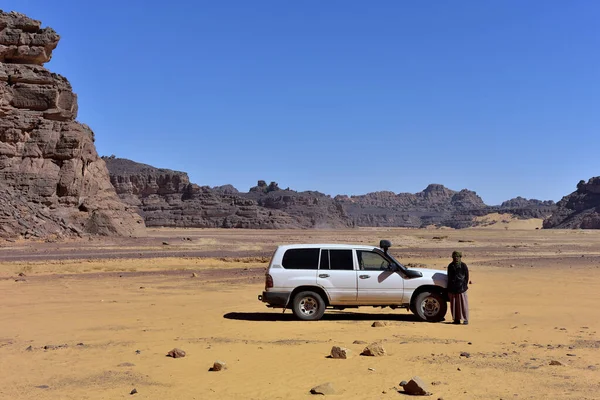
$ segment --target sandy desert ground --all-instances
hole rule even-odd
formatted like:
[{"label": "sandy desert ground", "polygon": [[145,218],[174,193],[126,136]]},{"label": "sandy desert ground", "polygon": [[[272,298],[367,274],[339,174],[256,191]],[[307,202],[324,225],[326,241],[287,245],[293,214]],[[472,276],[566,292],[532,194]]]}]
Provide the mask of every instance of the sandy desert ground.
[{"label": "sandy desert ground", "polygon": [[[405,399],[398,382],[418,376],[431,385],[432,399],[600,399],[600,231],[539,230],[540,221],[507,221],[501,218],[489,226],[462,230],[442,229],[382,229],[275,231],[196,229],[153,229],[146,239],[99,239],[56,242],[2,242],[0,248],[0,399],[302,399],[311,397],[310,388],[330,381],[338,393],[333,398],[370,399]],[[452,249],[462,250],[473,282],[470,288],[471,322],[469,326],[418,322],[408,311],[366,307],[348,311],[328,311],[320,322],[297,322],[290,311],[270,310],[256,299],[263,289],[265,267],[277,244],[300,242],[378,243],[382,237],[393,240],[392,253],[402,262],[439,269],[447,267]],[[379,341],[389,354],[382,357],[359,356],[365,345]],[[327,358],[333,345],[349,348],[352,356],[344,360]],[[184,358],[166,357],[167,352],[176,347],[187,352]],[[217,359],[227,363],[227,371],[208,371]],[[386,322],[385,327],[371,327],[374,321]]]}]

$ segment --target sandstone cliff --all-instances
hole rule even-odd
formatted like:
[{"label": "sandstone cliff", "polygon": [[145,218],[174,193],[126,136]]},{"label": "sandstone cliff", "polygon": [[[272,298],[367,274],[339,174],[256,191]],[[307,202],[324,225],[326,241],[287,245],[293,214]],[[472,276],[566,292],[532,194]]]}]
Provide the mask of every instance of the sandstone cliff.
[{"label": "sandstone cliff", "polygon": [[592,177],[587,183],[582,180],[578,183],[576,191],[564,197],[558,202],[556,211],[542,223],[544,228],[595,229],[600,229],[600,177]]},{"label": "sandstone cliff", "polygon": [[490,212],[497,209],[497,212],[505,214],[511,214],[523,218],[538,218],[543,219],[549,217],[557,208],[555,201],[543,201],[535,199],[526,199],[522,197],[517,197],[504,202],[499,206],[494,206],[490,207]]},{"label": "sandstone cliff", "polygon": [[268,184],[262,180],[245,194],[230,185],[216,187],[200,186],[190,183],[187,173],[157,168],[112,156],[104,158],[110,171],[111,181],[122,199],[129,204],[138,207],[148,226],[216,227],[263,228],[345,228],[357,226],[374,227],[422,227],[430,225],[460,228],[472,226],[476,223],[473,217],[495,212],[507,212],[525,218],[541,215],[548,216],[554,208],[554,203],[518,198],[506,202],[499,206],[487,206],[476,193],[465,189],[457,192],[436,184],[429,185],[424,191],[415,194],[386,192],[375,192],[360,196],[341,196],[332,197],[316,191],[297,192],[288,188],[282,190],[275,181]]},{"label": "sandstone cliff", "polygon": [[431,184],[424,191],[414,194],[408,193],[376,192],[358,196],[336,196],[335,200],[339,202],[357,226],[408,227],[424,227],[430,225],[464,228],[473,225],[473,217],[487,214],[487,207],[476,193],[465,189],[458,192],[446,188],[438,184]]},{"label": "sandstone cliff", "polygon": [[186,227],[265,228],[269,229],[310,227],[287,213],[277,210],[269,210],[258,205],[256,201],[239,195],[237,190],[230,185],[211,188],[190,183],[186,173],[167,169],[161,169],[112,156],[103,158],[110,171],[111,181],[121,199],[128,204],[137,207],[147,226]]},{"label": "sandstone cliff", "polygon": [[77,114],[77,99],[67,79],[46,69],[42,65],[49,61],[60,37],[50,28],[41,28],[41,22],[13,12],[8,13],[0,11],[0,222],[0,237],[37,237],[89,234],[140,236],[146,233],[143,221],[133,208],[121,202],[110,182],[107,168],[96,152],[93,132],[86,126],[75,121]]}]

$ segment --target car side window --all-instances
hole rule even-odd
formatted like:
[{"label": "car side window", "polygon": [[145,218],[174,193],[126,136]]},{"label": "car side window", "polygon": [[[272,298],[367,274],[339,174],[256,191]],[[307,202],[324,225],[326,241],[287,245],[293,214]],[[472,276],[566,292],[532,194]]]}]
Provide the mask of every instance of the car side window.
[{"label": "car side window", "polygon": [[282,263],[283,268],[288,269],[298,269],[315,270],[318,268],[319,256],[319,248],[302,248],[300,249],[289,249],[285,252],[283,256]]},{"label": "car side window", "polygon": [[390,264],[388,260],[387,260],[379,254],[374,252],[367,251],[357,250],[357,254],[359,265],[361,270],[384,270],[388,269]]},{"label": "car side window", "polygon": [[348,249],[348,250],[333,249],[328,251],[329,252],[330,270],[354,270],[354,265],[352,253],[352,250]]}]

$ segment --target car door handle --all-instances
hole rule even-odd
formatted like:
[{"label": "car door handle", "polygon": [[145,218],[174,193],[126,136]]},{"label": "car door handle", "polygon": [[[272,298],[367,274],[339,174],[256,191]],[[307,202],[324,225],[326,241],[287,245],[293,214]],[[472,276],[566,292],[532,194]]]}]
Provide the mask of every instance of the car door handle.
[{"label": "car door handle", "polygon": [[319,278],[327,278],[331,276],[328,274],[319,274]]},{"label": "car door handle", "polygon": [[363,279],[367,279],[371,277],[368,275],[360,275],[359,278]]}]

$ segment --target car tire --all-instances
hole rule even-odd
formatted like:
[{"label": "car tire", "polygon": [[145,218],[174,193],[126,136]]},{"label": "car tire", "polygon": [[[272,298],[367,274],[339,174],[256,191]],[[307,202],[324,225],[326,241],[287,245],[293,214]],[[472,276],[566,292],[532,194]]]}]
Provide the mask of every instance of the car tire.
[{"label": "car tire", "polygon": [[418,294],[415,299],[414,304],[411,305],[411,309],[420,320],[430,322],[438,322],[443,320],[447,310],[447,303],[442,294],[435,292],[424,291]]},{"label": "car tire", "polygon": [[325,303],[320,295],[311,291],[299,292],[294,298],[293,303],[293,312],[297,318],[307,321],[315,321],[321,319],[325,311]]}]

